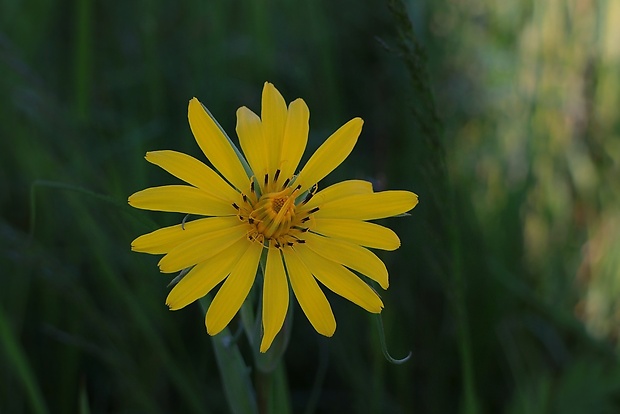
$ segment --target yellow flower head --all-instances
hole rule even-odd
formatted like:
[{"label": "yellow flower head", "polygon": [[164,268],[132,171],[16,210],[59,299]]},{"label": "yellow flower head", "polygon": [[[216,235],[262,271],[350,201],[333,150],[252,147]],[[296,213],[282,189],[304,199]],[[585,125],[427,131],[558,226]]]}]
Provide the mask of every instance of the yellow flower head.
[{"label": "yellow flower head", "polygon": [[330,305],[317,282],[370,312],[379,313],[384,306],[380,298],[354,271],[373,279],[385,290],[388,286],[388,273],[382,261],[367,248],[395,250],[401,243],[392,230],[367,221],[397,215],[411,210],[419,200],[414,193],[406,191],[373,192],[371,183],[359,180],[344,181],[316,192],[316,184],[344,161],[353,148],[361,131],[363,122],[360,118],[352,119],[331,135],[312,156],[298,174],[294,175],[307,144],[309,113],[306,103],[299,98],[288,105],[272,83],[264,83],[261,118],[244,106],[238,109],[236,129],[245,158],[232,145],[219,126],[196,98],[190,100],[188,112],[190,126],[198,144],[218,173],[193,157],[174,151],[153,151],[146,154],[146,160],[159,166],[188,184],[148,188],[129,196],[129,204],[140,209],[176,212],[206,216],[186,223],[160,229],[134,239],[132,250],[153,254],[165,254],[158,264],[161,272],[170,273],[192,268],[169,293],[166,303],[173,310],[180,309],[209,293],[215,286],[224,281],[207,311],[205,323],[209,334],[214,335],[224,329],[241,307],[254,283],[262,253],[266,249],[262,315],[263,333],[260,350],[266,352],[283,324],[289,304],[289,283],[303,311],[317,332],[326,336],[334,335],[336,324]]}]

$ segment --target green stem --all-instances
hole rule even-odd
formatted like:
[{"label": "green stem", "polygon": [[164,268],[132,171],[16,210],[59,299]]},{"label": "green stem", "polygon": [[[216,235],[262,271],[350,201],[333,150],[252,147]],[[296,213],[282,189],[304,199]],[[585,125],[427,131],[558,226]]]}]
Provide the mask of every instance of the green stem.
[{"label": "green stem", "polygon": [[256,369],[255,381],[256,385],[257,398],[258,410],[260,414],[266,414],[269,412],[270,400],[271,400],[270,396],[272,392],[272,373],[267,373]]},{"label": "green stem", "polygon": [[286,374],[285,365],[281,363],[273,370],[268,372],[256,370],[255,381],[256,386],[258,410],[260,414],[288,414],[292,412],[289,389]]},{"label": "green stem", "polygon": [[[246,365],[237,343],[232,340],[232,336],[229,329],[225,328],[218,334],[211,338],[224,391],[226,397],[231,411],[235,414],[254,414],[259,412],[255,394],[250,377],[250,369]],[[206,312],[211,302],[209,294],[199,300],[201,306],[204,312]]]}]

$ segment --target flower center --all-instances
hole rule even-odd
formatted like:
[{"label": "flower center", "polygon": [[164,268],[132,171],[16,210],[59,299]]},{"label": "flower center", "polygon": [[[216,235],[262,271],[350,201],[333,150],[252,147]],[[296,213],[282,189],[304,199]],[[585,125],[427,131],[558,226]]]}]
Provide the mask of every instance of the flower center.
[{"label": "flower center", "polygon": [[316,185],[311,188],[303,201],[296,205],[296,200],[300,195],[300,186],[293,187],[290,183],[292,179],[286,179],[283,184],[278,183],[279,171],[278,169],[270,182],[269,175],[265,175],[265,191],[259,199],[254,189],[254,181],[251,181],[250,191],[249,195],[241,194],[243,202],[239,205],[235,203],[231,204],[237,211],[240,220],[249,224],[250,228],[247,235],[250,240],[263,244],[267,241],[271,241],[273,246],[280,249],[284,246],[292,246],[296,243],[304,243],[303,234],[309,230],[307,223],[314,212],[318,211],[319,207],[308,209],[303,206],[312,198],[316,190]]},{"label": "flower center", "polygon": [[268,239],[276,239],[288,233],[295,219],[295,198],[291,187],[276,193],[268,193],[263,195],[257,202],[249,216],[249,222],[254,224],[257,232],[261,234]]}]

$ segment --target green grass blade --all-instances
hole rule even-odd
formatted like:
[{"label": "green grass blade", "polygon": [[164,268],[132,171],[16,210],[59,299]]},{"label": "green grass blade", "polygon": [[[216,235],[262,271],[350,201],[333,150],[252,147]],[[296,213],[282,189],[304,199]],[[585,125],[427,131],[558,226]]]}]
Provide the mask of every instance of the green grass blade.
[{"label": "green grass blade", "polygon": [[0,345],[7,362],[13,369],[15,373],[25,388],[32,411],[37,414],[44,414],[49,412],[47,408],[42,394],[26,356],[11,329],[8,321],[1,307],[0,309]]}]

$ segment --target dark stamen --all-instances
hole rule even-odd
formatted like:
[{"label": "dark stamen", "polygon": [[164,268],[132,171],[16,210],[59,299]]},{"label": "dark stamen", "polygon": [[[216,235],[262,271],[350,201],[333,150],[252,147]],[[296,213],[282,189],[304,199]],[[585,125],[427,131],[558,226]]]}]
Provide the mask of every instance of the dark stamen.
[{"label": "dark stamen", "polygon": [[255,184],[254,180],[251,180],[251,184],[250,189],[253,194],[255,192],[254,188]]},{"label": "dark stamen", "polygon": [[243,201],[247,203],[247,196],[244,194],[242,194]]},{"label": "dark stamen", "polygon": [[282,187],[282,188],[286,188],[290,181],[290,178],[287,178],[284,183]]},{"label": "dark stamen", "polygon": [[286,244],[290,247],[294,246],[294,243],[292,242],[287,242]]},{"label": "dark stamen", "polygon": [[312,209],[307,212],[308,215],[312,214],[318,211],[319,211],[319,207],[316,207]]},{"label": "dark stamen", "polygon": [[297,242],[301,244],[304,244],[306,241],[303,239],[298,239]]},{"label": "dark stamen", "polygon": [[302,221],[300,222],[304,223],[310,220],[310,217],[306,217],[300,220]]},{"label": "dark stamen", "polygon": [[268,184],[269,176],[268,174],[265,174],[264,179],[264,184],[266,185]]},{"label": "dark stamen", "polygon": [[277,169],[274,176],[274,182],[278,182],[277,181],[280,174],[280,169]]},{"label": "dark stamen", "polygon": [[237,210],[241,209],[240,208],[236,203],[232,203],[232,206]]},{"label": "dark stamen", "polygon": [[252,217],[248,217],[248,223],[250,224],[254,224],[254,219]]}]

